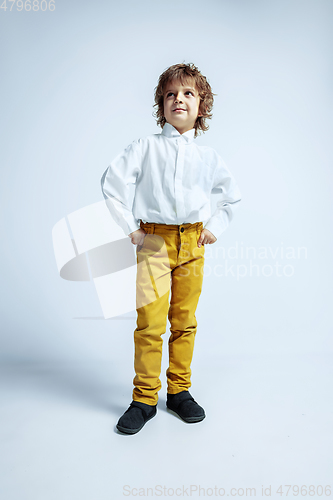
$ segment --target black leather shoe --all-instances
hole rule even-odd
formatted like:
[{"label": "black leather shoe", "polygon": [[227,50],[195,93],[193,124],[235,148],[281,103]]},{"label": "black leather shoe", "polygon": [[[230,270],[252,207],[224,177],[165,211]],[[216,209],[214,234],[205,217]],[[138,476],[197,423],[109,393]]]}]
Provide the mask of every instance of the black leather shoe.
[{"label": "black leather shoe", "polygon": [[205,412],[203,408],[197,403],[188,391],[183,391],[177,394],[167,394],[167,400],[166,404],[168,409],[172,410],[174,412],[183,420],[188,423],[193,423],[202,421],[206,417]]},{"label": "black leather shoe", "polygon": [[155,416],[157,412],[157,405],[153,406],[141,402],[133,401],[125,412],[120,418],[116,426],[119,431],[126,434],[134,434],[138,432],[142,429],[146,422]]}]

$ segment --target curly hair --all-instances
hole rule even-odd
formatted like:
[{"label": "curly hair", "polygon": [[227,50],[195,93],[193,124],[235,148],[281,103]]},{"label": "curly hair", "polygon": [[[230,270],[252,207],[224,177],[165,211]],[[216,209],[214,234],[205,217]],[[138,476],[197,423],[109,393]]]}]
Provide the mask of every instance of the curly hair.
[{"label": "curly hair", "polygon": [[157,87],[155,89],[154,99],[155,101],[154,107],[158,108],[153,114],[157,120],[157,124],[163,128],[166,122],[164,115],[164,96],[167,85],[173,80],[179,80],[183,86],[189,82],[187,81],[193,81],[198,91],[200,99],[199,112],[203,116],[198,116],[194,125],[195,131],[195,137],[201,133],[200,131],[206,132],[210,126],[206,123],[206,119],[211,119],[214,97],[211,87],[207,80],[193,63],[180,63],[169,67],[160,75]]}]

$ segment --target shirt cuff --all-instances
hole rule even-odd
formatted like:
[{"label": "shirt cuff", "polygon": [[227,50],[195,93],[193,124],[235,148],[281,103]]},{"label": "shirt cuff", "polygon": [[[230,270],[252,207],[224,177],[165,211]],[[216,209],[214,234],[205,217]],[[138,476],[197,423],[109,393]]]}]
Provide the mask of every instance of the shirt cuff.
[{"label": "shirt cuff", "polygon": [[203,229],[207,229],[208,230],[214,235],[216,239],[227,229],[228,225],[221,226],[221,224],[217,221],[212,218],[208,220]]},{"label": "shirt cuff", "polygon": [[133,232],[139,229],[140,229],[140,223],[138,223],[138,220],[133,217],[129,218],[131,219],[126,220],[126,223],[128,227],[127,231],[125,231],[128,236]]}]

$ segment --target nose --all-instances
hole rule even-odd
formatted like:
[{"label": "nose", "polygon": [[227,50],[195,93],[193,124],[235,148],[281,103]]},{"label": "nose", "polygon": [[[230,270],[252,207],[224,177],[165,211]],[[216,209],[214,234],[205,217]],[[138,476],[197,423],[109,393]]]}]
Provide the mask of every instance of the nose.
[{"label": "nose", "polygon": [[181,95],[179,92],[175,98],[175,102],[179,103],[183,101],[181,99]]}]

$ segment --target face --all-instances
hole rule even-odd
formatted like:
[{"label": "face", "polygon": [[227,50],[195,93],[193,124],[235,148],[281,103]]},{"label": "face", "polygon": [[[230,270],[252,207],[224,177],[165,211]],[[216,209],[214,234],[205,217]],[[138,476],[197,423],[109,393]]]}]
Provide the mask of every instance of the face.
[{"label": "face", "polygon": [[181,134],[193,128],[198,116],[202,116],[199,112],[200,97],[199,96],[198,91],[194,83],[189,80],[184,86],[177,80],[172,80],[167,84],[165,93],[164,94],[164,116],[167,122],[176,128],[180,134]]}]

